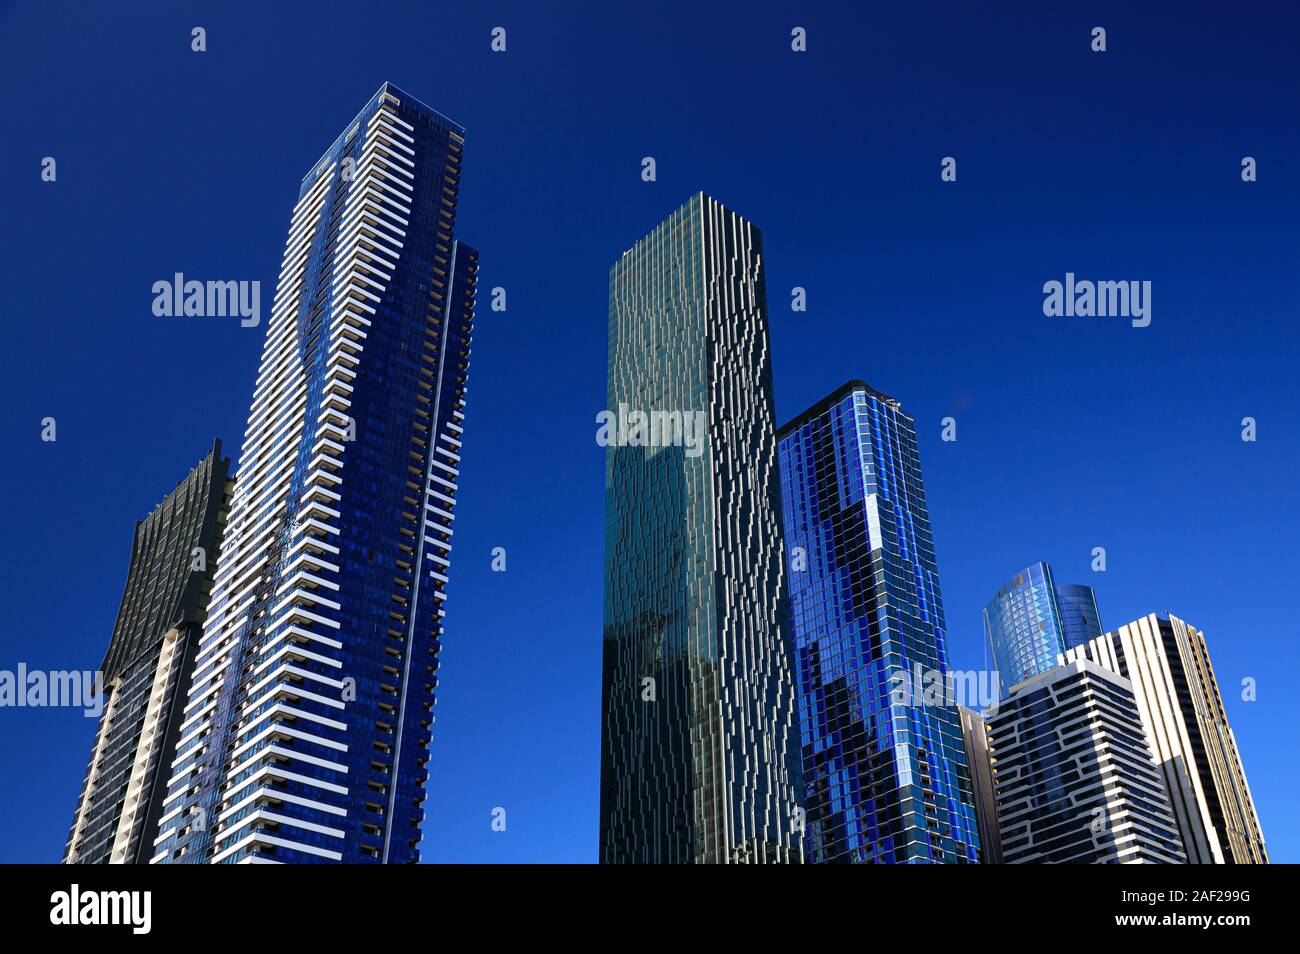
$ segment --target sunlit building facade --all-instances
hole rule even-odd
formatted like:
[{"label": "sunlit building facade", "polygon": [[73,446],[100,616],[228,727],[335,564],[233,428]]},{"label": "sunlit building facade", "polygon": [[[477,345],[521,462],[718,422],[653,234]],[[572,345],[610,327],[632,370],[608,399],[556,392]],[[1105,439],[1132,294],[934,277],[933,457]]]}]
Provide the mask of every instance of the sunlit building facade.
[{"label": "sunlit building facade", "polygon": [[465,130],[402,91],[385,83],[303,178],[291,219],[202,643],[199,647],[152,861],[163,863],[415,862],[418,857],[463,431],[477,253],[454,237]]},{"label": "sunlit building facade", "polygon": [[1268,864],[1264,838],[1235,738],[1229,722],[1203,634],[1173,614],[1150,614],[1066,652],[1065,660],[1086,659],[1119,674],[1131,682],[1144,729],[1164,779],[1189,863],[1208,864]]},{"label": "sunlit building facade", "polygon": [[985,633],[1004,693],[1008,687],[1054,667],[1061,652],[1102,635],[1101,621],[1094,592],[1091,587],[1080,584],[1056,584],[1051,566],[1040,561],[1020,571],[999,589],[983,613]]},{"label": "sunlit building facade", "polygon": [[782,502],[790,572],[805,807],[808,819],[808,859],[814,863],[975,863],[978,859],[977,821],[958,707],[948,698],[926,701],[920,684],[932,673],[945,680],[949,671],[946,625],[914,423],[897,401],[859,381],[849,383],[787,423],[779,432]]},{"label": "sunlit building facade", "polygon": [[1166,791],[1146,739],[1130,682],[1118,674],[1083,658],[1042,672],[1013,687],[989,717],[987,727],[1003,862],[1009,864],[1089,863],[1130,864],[1182,864],[1186,859]]}]

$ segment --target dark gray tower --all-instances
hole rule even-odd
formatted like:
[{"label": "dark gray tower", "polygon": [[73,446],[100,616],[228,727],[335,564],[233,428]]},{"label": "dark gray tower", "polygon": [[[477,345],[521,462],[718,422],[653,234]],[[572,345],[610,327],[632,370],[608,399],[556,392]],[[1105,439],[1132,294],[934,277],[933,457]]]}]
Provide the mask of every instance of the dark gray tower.
[{"label": "dark gray tower", "polygon": [[608,405],[598,437],[606,446],[606,526],[600,854],[602,862],[785,862],[801,860],[802,818],[796,807],[798,756],[776,454],[772,379],[761,235],[754,226],[706,195],[697,194],[615,263],[610,272]]},{"label": "dark gray tower", "polygon": [[126,586],[102,670],[106,700],[64,855],[64,863],[147,863],[151,854],[188,685],[207,607],[231,489],[228,458],[222,458],[220,440],[209,453],[136,528]]}]

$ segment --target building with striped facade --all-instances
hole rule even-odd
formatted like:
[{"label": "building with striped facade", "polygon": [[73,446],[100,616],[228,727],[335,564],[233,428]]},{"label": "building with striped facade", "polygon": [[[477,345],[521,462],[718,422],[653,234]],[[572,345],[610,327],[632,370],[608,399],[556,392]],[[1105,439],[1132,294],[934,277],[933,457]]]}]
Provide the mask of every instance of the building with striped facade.
[{"label": "building with striped facade", "polygon": [[1064,653],[1064,660],[1087,659],[1123,676],[1132,684],[1142,724],[1163,776],[1189,863],[1206,864],[1246,864],[1269,863],[1264,839],[1236,741],[1228,719],[1203,634],[1173,614],[1150,614]]},{"label": "building with striped facade", "polygon": [[1086,659],[1077,659],[1016,684],[988,717],[987,728],[1003,863],[1057,863],[1180,864],[1186,860],[1166,791],[1146,740],[1130,683],[1121,676]]},{"label": "building with striped facade", "polygon": [[454,237],[465,130],[391,84],[384,84],[304,177],[291,217],[203,639],[197,657],[151,861],[162,863],[415,862],[418,857],[460,461],[478,254]]}]

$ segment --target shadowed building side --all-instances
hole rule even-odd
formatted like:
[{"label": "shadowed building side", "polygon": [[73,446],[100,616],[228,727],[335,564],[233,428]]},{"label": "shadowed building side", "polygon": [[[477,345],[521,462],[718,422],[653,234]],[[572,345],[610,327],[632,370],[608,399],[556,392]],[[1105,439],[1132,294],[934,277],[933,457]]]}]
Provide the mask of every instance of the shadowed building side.
[{"label": "shadowed building side", "polygon": [[233,482],[229,478],[230,459],[221,456],[221,441],[215,441],[212,450],[158,506],[136,526],[127,578],[111,641],[102,665],[104,705],[63,859],[65,863],[147,863],[171,768],[184,699],[206,613]]}]

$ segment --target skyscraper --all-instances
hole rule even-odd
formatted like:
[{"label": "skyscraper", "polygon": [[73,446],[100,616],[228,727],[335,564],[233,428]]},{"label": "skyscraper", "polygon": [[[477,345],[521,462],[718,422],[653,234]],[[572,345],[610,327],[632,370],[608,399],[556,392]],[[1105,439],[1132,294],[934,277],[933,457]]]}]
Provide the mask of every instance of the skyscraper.
[{"label": "skyscraper", "polygon": [[1053,570],[1047,563],[1039,562],[1021,571],[1004,584],[984,611],[985,633],[1004,689],[1056,666],[1059,656],[1065,649],[1101,635],[1102,630],[1093,588],[1080,584],[1055,584]]},{"label": "skyscraper", "polygon": [[1054,667],[1064,647],[1064,637],[1051,569],[1047,564],[1039,562],[1023,570],[1004,584],[984,611],[985,630],[994,661],[1005,690],[1015,684]]},{"label": "skyscraper", "polygon": [[464,135],[461,127],[386,83],[309,170],[293,211],[207,621],[196,664],[153,862],[411,862],[417,860],[462,437],[477,253],[453,237]]},{"label": "skyscraper", "polygon": [[1183,863],[1185,858],[1167,796],[1143,732],[1130,684],[1124,678],[1087,660],[1076,660],[1036,675],[1012,688],[987,721],[1002,851],[1005,863]]},{"label": "skyscraper", "polygon": [[607,445],[600,835],[600,861],[607,863],[769,863],[801,860],[801,819],[796,799],[798,761],[775,440],[772,379],[761,233],[753,225],[700,192],[615,262],[610,272],[608,412],[597,440]]},{"label": "skyscraper", "polygon": [[1095,595],[1092,587],[1082,584],[1056,584],[1056,594],[1064,645],[1066,649],[1081,645],[1101,635],[1103,631]]},{"label": "skyscraper", "polygon": [[783,513],[791,568],[791,590],[809,858],[816,863],[976,862],[978,855],[977,820],[957,707],[948,699],[926,705],[915,675],[949,677],[944,614],[914,423],[897,401],[857,381],[847,384],[779,429]]},{"label": "skyscraper", "polygon": [[209,453],[135,529],[127,580],[109,647],[101,667],[105,701],[63,860],[67,863],[143,863],[149,859],[172,762],[187,689],[210,596],[212,577],[229,501],[229,458],[222,458],[220,440]]},{"label": "skyscraper", "polygon": [[1141,720],[1167,788],[1189,863],[1214,864],[1268,863],[1264,839],[1234,735],[1229,724],[1203,634],[1171,614],[1151,614],[1066,652],[1067,660],[1087,659],[1123,676],[1132,683]]}]

